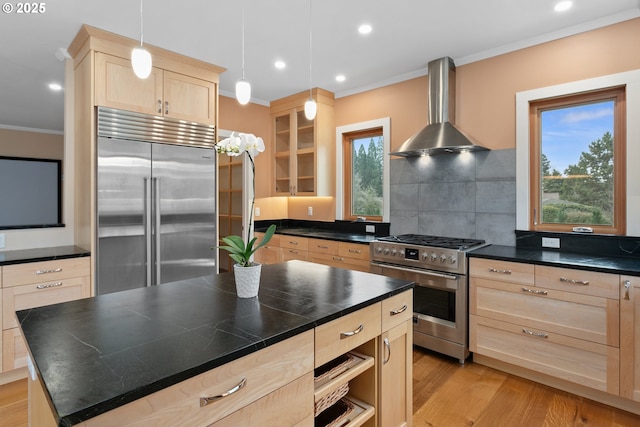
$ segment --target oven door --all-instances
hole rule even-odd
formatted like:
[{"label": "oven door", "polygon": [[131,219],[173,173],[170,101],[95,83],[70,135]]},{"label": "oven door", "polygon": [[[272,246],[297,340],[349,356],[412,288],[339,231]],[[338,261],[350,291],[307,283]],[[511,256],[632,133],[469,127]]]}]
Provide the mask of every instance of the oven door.
[{"label": "oven door", "polygon": [[416,282],[413,292],[414,298],[414,331],[419,332],[460,344],[466,344],[467,293],[465,276],[438,272],[430,270],[413,268],[389,264],[372,262],[370,266],[370,272],[386,276]]}]

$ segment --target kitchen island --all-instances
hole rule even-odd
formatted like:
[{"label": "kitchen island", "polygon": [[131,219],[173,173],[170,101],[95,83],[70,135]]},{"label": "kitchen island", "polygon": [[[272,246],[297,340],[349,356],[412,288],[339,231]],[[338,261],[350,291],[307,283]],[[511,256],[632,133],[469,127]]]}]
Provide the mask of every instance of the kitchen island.
[{"label": "kitchen island", "polygon": [[[259,297],[251,299],[236,298],[233,274],[223,274],[111,294],[60,304],[20,311],[17,315],[32,361],[30,387],[30,415],[32,425],[149,425],[231,425],[250,420],[269,426],[269,412],[275,413],[272,425],[313,425],[314,406],[332,387],[314,385],[313,370],[352,350],[365,361],[359,371],[347,376],[351,390],[369,414],[360,425],[381,425],[385,412],[381,382],[390,376],[383,368],[398,351],[392,351],[389,343],[402,336],[405,349],[411,346],[412,283],[370,274],[299,261],[263,266]],[[394,372],[409,399],[401,410],[410,415],[411,355],[405,351],[404,372]]]}]

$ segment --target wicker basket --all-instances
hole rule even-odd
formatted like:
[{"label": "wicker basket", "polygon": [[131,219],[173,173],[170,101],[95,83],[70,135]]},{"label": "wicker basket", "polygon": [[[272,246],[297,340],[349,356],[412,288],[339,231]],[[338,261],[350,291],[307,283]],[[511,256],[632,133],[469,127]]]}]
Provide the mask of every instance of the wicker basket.
[{"label": "wicker basket", "polygon": [[320,367],[315,369],[314,374],[314,380],[319,381],[323,380],[327,378],[333,378],[336,373],[353,361],[354,357],[351,353],[346,353],[325,364]]},{"label": "wicker basket", "polygon": [[316,416],[326,409],[330,407],[338,401],[343,397],[347,395],[349,388],[348,382],[342,385],[331,392],[315,403],[314,416]]},{"label": "wicker basket", "polygon": [[341,427],[347,425],[349,422],[348,418],[354,410],[355,406],[353,403],[346,399],[340,399],[339,401],[315,418],[314,427]]}]

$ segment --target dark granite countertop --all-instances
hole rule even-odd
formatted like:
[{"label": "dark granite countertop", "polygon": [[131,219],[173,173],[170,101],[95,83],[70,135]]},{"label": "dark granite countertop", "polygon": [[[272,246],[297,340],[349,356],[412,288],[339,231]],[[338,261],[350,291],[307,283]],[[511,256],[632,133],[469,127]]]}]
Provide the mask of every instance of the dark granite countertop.
[{"label": "dark granite countertop", "polygon": [[320,230],[309,228],[280,228],[276,230],[276,234],[289,235],[313,238],[328,240],[342,241],[344,242],[353,243],[368,244],[378,238],[373,234],[367,234],[349,233],[337,231]]},{"label": "dark granite countertop", "polygon": [[557,267],[563,267],[608,273],[640,276],[640,261],[638,258],[626,257],[609,257],[587,254],[528,248],[521,248],[510,246],[491,245],[468,252],[468,257],[484,258],[520,262]]},{"label": "dark granite countertop", "polygon": [[89,256],[90,252],[77,246],[60,246],[54,247],[4,251],[0,251],[0,266],[25,263],[34,262],[49,261],[59,259],[73,258]]},{"label": "dark granite countertop", "polygon": [[35,367],[48,391],[60,426],[68,426],[78,423],[303,332],[413,287],[413,283],[372,274],[335,268],[302,261],[290,261],[285,263],[263,266],[259,296],[251,299],[236,298],[233,275],[228,273],[110,294],[16,312]]}]

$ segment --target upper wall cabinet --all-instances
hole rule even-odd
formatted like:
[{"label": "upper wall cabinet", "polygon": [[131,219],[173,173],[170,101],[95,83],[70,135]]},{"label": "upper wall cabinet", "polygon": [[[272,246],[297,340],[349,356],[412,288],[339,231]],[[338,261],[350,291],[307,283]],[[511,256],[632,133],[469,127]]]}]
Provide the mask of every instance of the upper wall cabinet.
[{"label": "upper wall cabinet", "polygon": [[335,143],[334,94],[317,88],[312,91],[312,95],[317,104],[317,113],[314,120],[307,120],[304,114],[304,104],[310,95],[307,91],[271,102],[274,135],[274,151],[272,192],[274,196],[334,196]]},{"label": "upper wall cabinet", "polygon": [[107,54],[96,52],[96,79],[95,83],[96,105],[104,106],[138,112],[159,115],[202,123],[215,124],[216,98],[216,85],[212,82],[153,67],[151,75],[146,79],[138,79],[133,72],[130,60]]}]

